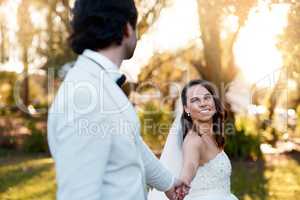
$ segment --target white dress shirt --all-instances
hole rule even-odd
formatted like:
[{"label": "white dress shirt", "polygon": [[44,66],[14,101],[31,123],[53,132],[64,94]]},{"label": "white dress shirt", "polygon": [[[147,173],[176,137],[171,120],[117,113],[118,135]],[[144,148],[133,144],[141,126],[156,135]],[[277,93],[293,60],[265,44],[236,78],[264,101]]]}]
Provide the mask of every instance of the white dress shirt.
[{"label": "white dress shirt", "polygon": [[57,185],[57,200],[145,200],[147,195],[146,184],[162,191],[168,191],[174,184],[174,177],[157,159],[140,137],[140,123],[136,112],[126,96],[115,82],[120,76],[117,66],[104,56],[91,50],[85,50],[83,55],[79,57],[74,66],[69,72],[60,87],[56,97],[49,111],[48,120],[48,140],[51,153],[55,161]]}]

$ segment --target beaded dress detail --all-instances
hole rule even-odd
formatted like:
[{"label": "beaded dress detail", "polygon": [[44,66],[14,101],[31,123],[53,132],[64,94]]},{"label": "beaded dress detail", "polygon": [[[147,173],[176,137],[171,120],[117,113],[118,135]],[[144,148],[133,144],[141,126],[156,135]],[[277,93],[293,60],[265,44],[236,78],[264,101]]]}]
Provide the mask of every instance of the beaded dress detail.
[{"label": "beaded dress detail", "polygon": [[232,169],[230,161],[228,157],[223,150],[212,159],[203,165],[199,167],[198,171],[191,184],[191,189],[189,193],[190,194],[186,196],[185,200],[239,200],[231,193],[230,184],[230,180]]}]

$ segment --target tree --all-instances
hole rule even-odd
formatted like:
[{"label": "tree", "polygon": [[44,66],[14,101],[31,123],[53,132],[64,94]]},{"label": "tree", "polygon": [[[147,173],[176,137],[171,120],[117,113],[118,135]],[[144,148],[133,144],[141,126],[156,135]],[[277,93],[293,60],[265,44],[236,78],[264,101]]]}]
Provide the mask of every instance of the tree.
[{"label": "tree", "polygon": [[300,56],[299,58],[300,52],[300,4],[291,3],[291,7],[289,13],[288,19],[288,23],[283,34],[280,38],[280,42],[279,42],[278,46],[282,53],[284,61],[284,67],[287,74],[286,78],[287,77],[292,80],[296,81],[297,85],[298,97],[296,101],[294,104],[296,109],[296,105],[300,103],[300,92],[299,94],[300,88]]},{"label": "tree", "polygon": [[44,63],[42,68],[47,70],[51,68],[57,72],[63,64],[69,62],[75,58],[75,55],[69,47],[68,41],[68,37],[71,31],[70,23],[69,22],[71,14],[71,3],[74,1],[66,0],[57,0],[43,1],[31,0],[31,4],[38,10],[46,10],[47,12],[44,16],[46,26],[41,28],[39,26],[37,35],[40,44],[45,44],[39,46],[37,50],[38,55],[44,58],[46,58],[46,62]]},{"label": "tree", "polygon": [[[0,63],[5,63],[8,59],[9,46],[8,37],[7,23],[5,15],[0,11]],[[0,7],[5,1],[1,0],[3,1],[0,1]]]},{"label": "tree", "polygon": [[[200,59],[201,56],[200,51],[196,46],[192,45],[192,46],[182,49],[180,49],[175,52],[168,52],[158,53],[154,55],[140,73],[138,77],[137,92],[141,93],[156,90],[154,91],[159,92],[161,103],[167,106],[171,106],[170,109],[174,111],[176,101],[180,95],[181,88],[175,84],[185,84],[185,79],[194,79],[199,78],[200,74],[195,69],[193,63]],[[176,87],[176,95],[169,93],[172,87]]]},{"label": "tree", "polygon": [[[284,64],[283,68],[280,72],[280,75],[278,80],[268,97],[268,125],[274,125],[275,114],[275,110],[278,104],[279,104],[279,100],[282,95],[288,95],[283,92],[289,90],[288,85],[288,79],[293,80],[296,82],[297,87],[296,91],[298,91],[295,100],[291,106],[297,109],[297,105],[299,105],[300,99],[300,57],[299,59],[300,51],[300,12],[300,5],[296,4],[291,1],[285,1],[285,3],[289,3],[291,7],[290,8],[288,18],[288,23],[285,29],[283,34],[279,38],[278,47],[281,51],[283,56]],[[271,142],[273,145],[279,137],[275,130],[274,126],[271,126],[270,131],[273,139]]]},{"label": "tree", "polygon": [[[75,0],[55,0],[45,1],[31,0],[32,4],[39,9],[47,8],[46,25],[46,29],[39,30],[39,35],[40,41],[47,45],[47,48],[38,48],[38,53],[47,60],[43,67],[45,69],[53,68],[54,69],[59,70],[62,65],[75,59],[75,55],[69,47],[68,40],[71,30],[70,22],[71,18],[71,11],[74,1]],[[169,0],[155,0],[150,2],[146,0],[139,0],[135,2],[139,11],[138,28],[138,38],[140,38],[158,18],[161,11],[164,7],[168,5]],[[58,19],[60,23],[56,23]]]},{"label": "tree", "polygon": [[30,5],[28,0],[22,0],[20,4],[18,10],[18,16],[17,16],[19,27],[19,31],[17,32],[17,36],[21,50],[21,57],[24,68],[23,72],[24,78],[23,90],[22,92],[23,102],[26,107],[29,105],[29,81],[28,77],[29,65],[30,62],[29,57],[29,50],[31,46],[34,34],[34,29],[30,16],[29,7]]},{"label": "tree", "polygon": [[[182,49],[170,56],[173,60],[189,52],[200,52],[201,55],[189,58],[185,61],[194,66],[200,77],[213,83],[219,91],[222,98],[224,97],[226,90],[226,85],[234,79],[238,71],[235,62],[233,49],[241,28],[246,23],[250,10],[255,7],[257,0],[245,0],[241,1],[235,0],[214,0],[210,1],[198,0],[199,25],[201,34],[201,39],[203,48],[199,48],[197,45],[192,45],[186,49]],[[144,69],[141,76],[139,77],[139,81],[146,81],[151,79],[150,75],[154,72],[153,68],[160,68],[163,64],[161,61],[168,62],[163,60],[157,61],[154,66],[151,62]],[[237,20],[237,25],[235,30],[230,31],[224,24],[228,17],[235,17]],[[226,31],[226,36],[225,38],[221,35]],[[154,59],[158,59],[157,55]]]},{"label": "tree", "polygon": [[7,59],[7,48],[8,50],[7,46],[8,42],[7,41],[7,33],[6,35],[7,31],[5,25],[5,19],[3,19],[3,15],[2,17],[0,12],[0,43],[1,41],[0,46],[0,63],[4,63]]},{"label": "tree", "polygon": [[[232,81],[237,73],[237,69],[235,64],[233,48],[241,28],[245,23],[248,17],[250,11],[256,4],[258,0],[214,0],[208,1],[202,0],[198,0],[198,6],[201,37],[203,46],[203,60],[200,60],[195,64],[197,69],[204,79],[213,82],[219,90],[222,96],[226,92],[220,89],[229,82]],[[222,39],[221,34],[224,29],[224,22],[229,15],[237,18],[237,28],[231,32],[228,33],[224,40]]]},{"label": "tree", "polygon": [[156,0],[152,1],[142,0],[137,0],[136,3],[137,8],[139,12],[138,29],[138,38],[140,39],[142,35],[146,33],[151,26],[156,22],[159,17],[162,10],[169,5],[170,5],[171,1],[169,0]]},{"label": "tree", "polygon": [[[210,1],[198,0],[199,28],[200,26],[201,39],[203,48],[201,50],[195,46],[189,47],[188,51],[200,51],[203,56],[197,56],[198,59],[191,59],[190,61],[203,79],[210,81],[218,88],[222,97],[224,97],[226,90],[226,85],[234,79],[238,71],[235,62],[233,49],[241,28],[246,22],[250,11],[257,4],[257,0],[245,0],[241,1],[235,0],[212,0]],[[229,27],[225,27],[224,23],[229,17],[235,17],[237,20],[237,25],[235,30],[229,31]],[[222,33],[226,31],[226,38],[222,37]],[[190,49],[194,47],[194,50]]]}]

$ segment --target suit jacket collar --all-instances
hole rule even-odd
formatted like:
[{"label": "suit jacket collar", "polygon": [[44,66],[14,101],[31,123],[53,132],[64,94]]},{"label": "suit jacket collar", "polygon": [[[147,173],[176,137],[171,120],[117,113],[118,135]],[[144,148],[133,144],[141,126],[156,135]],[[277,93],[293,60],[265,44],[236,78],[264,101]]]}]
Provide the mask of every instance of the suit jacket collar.
[{"label": "suit jacket collar", "polygon": [[100,66],[97,67],[103,68],[115,82],[116,81],[122,76],[122,73],[120,73],[118,66],[115,64],[109,59],[103,55],[95,51],[89,49],[85,49],[81,57],[87,57],[87,58],[92,60]]}]

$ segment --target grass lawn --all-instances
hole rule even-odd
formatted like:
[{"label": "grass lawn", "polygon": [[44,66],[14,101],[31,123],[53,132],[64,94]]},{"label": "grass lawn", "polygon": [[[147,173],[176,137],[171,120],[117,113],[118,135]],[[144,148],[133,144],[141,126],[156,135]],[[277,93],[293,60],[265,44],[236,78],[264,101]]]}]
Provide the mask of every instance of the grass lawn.
[{"label": "grass lawn", "polygon": [[0,199],[3,200],[51,200],[55,199],[55,174],[52,159],[46,157],[42,155],[29,155],[16,153],[6,152],[0,151]]},{"label": "grass lawn", "polygon": [[[237,195],[240,200],[295,200],[300,199],[300,158],[299,153],[277,156],[267,156],[265,161],[252,162],[238,161],[233,161],[232,191]],[[44,155],[30,155],[11,152],[0,150],[0,200],[50,200],[55,199],[55,174],[52,160]]]},{"label": "grass lawn", "polygon": [[265,156],[265,161],[249,162],[241,161],[237,161],[233,162],[232,190],[236,194],[239,199],[244,200],[296,200],[300,199],[300,152],[287,153],[287,154],[274,156]]}]

